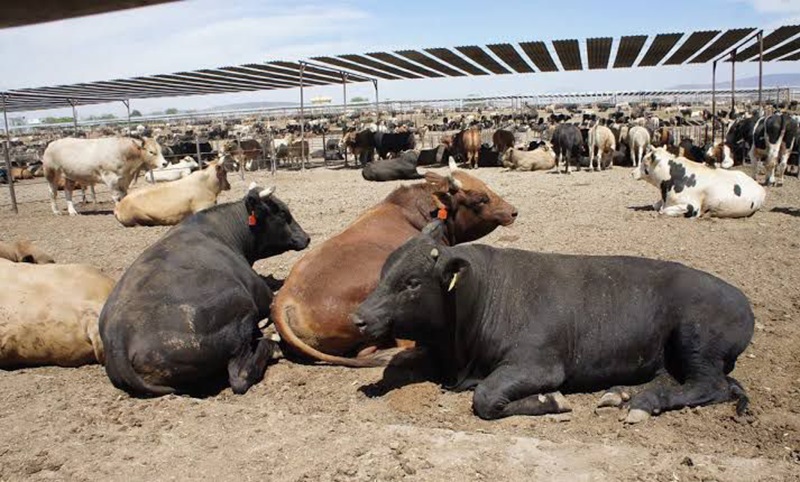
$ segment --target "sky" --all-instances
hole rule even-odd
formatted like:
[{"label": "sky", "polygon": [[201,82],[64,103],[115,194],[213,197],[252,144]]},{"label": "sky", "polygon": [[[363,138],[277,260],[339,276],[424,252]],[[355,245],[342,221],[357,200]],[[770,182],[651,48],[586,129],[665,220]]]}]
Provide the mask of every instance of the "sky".
[{"label": "sky", "polygon": [[[0,30],[0,56],[4,64],[0,72],[0,90],[86,82],[276,60],[297,60],[314,56],[508,42],[648,34],[742,27],[770,28],[800,22],[800,0],[671,0],[666,2],[574,0],[520,1],[438,1],[406,0],[399,2],[347,0],[192,0],[125,11]],[[424,99],[562,92],[659,89],[681,84],[711,82],[709,65],[492,76],[380,82],[381,100]],[[299,102],[299,89],[132,101],[132,107],[145,113],[168,108],[201,109],[225,104],[256,101]],[[124,114],[122,103],[80,107],[79,116],[104,113]],[[800,62],[765,63],[764,73],[800,73]],[[341,86],[308,88],[307,97],[328,96],[341,103]],[[348,96],[374,96],[371,84],[349,85]],[[757,64],[737,65],[737,79],[757,75]],[[31,117],[66,113],[64,109],[26,114]],[[727,72],[717,79],[728,80]]]}]

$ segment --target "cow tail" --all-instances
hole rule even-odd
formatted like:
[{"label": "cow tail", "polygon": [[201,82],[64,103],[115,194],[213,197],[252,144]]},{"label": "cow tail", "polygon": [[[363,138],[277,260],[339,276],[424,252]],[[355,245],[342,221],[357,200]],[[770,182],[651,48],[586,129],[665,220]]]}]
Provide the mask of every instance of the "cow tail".
[{"label": "cow tail", "polygon": [[736,400],[736,414],[739,416],[744,415],[749,405],[749,399],[745,390],[739,382],[728,375],[726,378],[728,382],[731,399]]},{"label": "cow tail", "polygon": [[314,348],[307,344],[295,334],[291,327],[291,321],[298,319],[298,314],[297,305],[290,301],[284,304],[276,304],[278,309],[273,310],[273,321],[280,336],[283,341],[301,353],[311,358],[335,365],[339,365],[357,368],[384,366],[386,362],[379,359],[369,358],[350,358],[326,354]]},{"label": "cow tail", "polygon": [[134,369],[128,353],[125,351],[107,349],[105,355],[105,364],[107,373],[114,386],[129,393],[140,396],[160,396],[176,393],[175,389],[171,387],[150,384],[144,381]]}]

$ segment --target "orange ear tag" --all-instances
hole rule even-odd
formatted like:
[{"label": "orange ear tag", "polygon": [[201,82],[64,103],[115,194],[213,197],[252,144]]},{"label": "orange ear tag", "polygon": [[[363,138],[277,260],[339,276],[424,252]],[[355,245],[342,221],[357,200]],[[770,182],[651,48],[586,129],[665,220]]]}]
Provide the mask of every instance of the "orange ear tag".
[{"label": "orange ear tag", "polygon": [[248,225],[251,227],[256,226],[257,222],[254,212],[251,212],[251,213],[248,218]]},{"label": "orange ear tag", "polygon": [[445,208],[441,208],[438,210],[437,217],[438,219],[444,221],[447,219],[448,215],[447,211]]}]

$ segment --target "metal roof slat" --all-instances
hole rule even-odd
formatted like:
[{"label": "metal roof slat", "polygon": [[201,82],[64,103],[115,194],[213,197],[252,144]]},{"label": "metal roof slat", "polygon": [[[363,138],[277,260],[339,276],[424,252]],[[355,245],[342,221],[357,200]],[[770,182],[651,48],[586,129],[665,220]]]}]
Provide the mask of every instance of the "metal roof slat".
[{"label": "metal roof slat", "polygon": [[664,65],[677,65],[682,64],[690,58],[706,45],[720,33],[719,29],[711,31],[701,31],[693,32],[675,52],[664,63]]},{"label": "metal roof slat", "polygon": [[570,71],[582,70],[582,66],[578,41],[574,39],[570,39],[566,40],[555,40],[552,42],[555,50],[565,70]]},{"label": "metal roof slat", "polygon": [[[224,67],[214,70],[209,69],[205,70],[201,70],[198,72],[208,73],[214,75],[218,75],[223,71],[225,76],[229,76],[246,80],[256,80],[268,84],[272,84],[273,87],[290,86],[295,86],[300,82],[297,78],[290,80],[291,76],[284,75],[260,73],[255,71],[248,71],[244,69],[236,70],[232,67]],[[307,80],[320,85],[324,85],[328,83],[310,79]]]},{"label": "metal roof slat", "polygon": [[799,37],[772,50],[764,54],[763,61],[771,61],[785,56],[790,53],[791,53],[800,48],[800,37]]},{"label": "metal roof slat", "polygon": [[544,42],[540,41],[535,41],[531,42],[522,42],[519,44],[522,49],[540,71],[545,72],[553,72],[558,71],[558,68],[551,56]]},{"label": "metal roof slat", "polygon": [[457,77],[466,76],[466,74],[450,67],[420,52],[413,50],[402,50],[400,51],[395,51],[396,54],[418,63],[445,75]]},{"label": "metal roof slat", "polygon": [[[238,68],[255,70],[272,74],[278,74],[290,78],[294,77],[299,84],[299,75],[300,65],[287,62],[272,62],[268,64],[247,64]],[[311,79],[328,85],[341,82],[341,77],[339,73],[327,72],[321,69],[315,69],[311,66],[306,66],[304,70],[304,79]]]},{"label": "metal roof slat", "polygon": [[533,73],[534,71],[522,57],[514,48],[511,44],[490,44],[486,46],[497,56],[518,73]]},{"label": "metal roof slat", "polygon": [[488,75],[488,72],[483,70],[461,58],[451,51],[445,48],[428,48],[424,50],[440,60],[457,68],[471,75]]},{"label": "metal roof slat", "polygon": [[658,34],[638,65],[639,67],[650,66],[656,66],[678,42],[683,37],[683,33],[672,33],[670,34]]},{"label": "metal roof slat", "polygon": [[387,65],[370,58],[355,54],[339,55],[338,57],[350,62],[390,74],[401,78],[412,79],[419,79],[423,77],[416,74],[404,71],[393,66]]},{"label": "metal roof slat", "polygon": [[701,53],[692,59],[689,63],[706,63],[725,51],[726,51],[733,47],[736,43],[741,41],[748,35],[752,33],[757,29],[754,28],[740,28],[736,29],[730,29],[727,31]]},{"label": "metal roof slat", "polygon": [[620,41],[613,67],[616,68],[627,68],[632,67],[634,63],[645,44],[648,37],[645,35],[637,35],[635,36],[623,36]]},{"label": "metal roof slat", "polygon": [[587,39],[587,47],[588,67],[590,70],[601,69],[606,69],[608,66],[613,42],[613,38],[607,37],[601,38],[591,38]]},{"label": "metal roof slat", "polygon": [[399,80],[398,77],[357,64],[350,63],[338,58],[324,56],[322,57],[314,57],[312,60],[340,67],[347,69],[354,70],[376,77],[387,80]]},{"label": "metal roof slat", "polygon": [[402,58],[400,58],[385,52],[375,52],[364,54],[377,59],[384,62],[416,73],[423,77],[434,78],[439,78],[444,77],[444,75],[412,63]]},{"label": "metal roof slat", "polygon": [[[790,25],[780,27],[763,37],[764,52],[766,52],[770,49],[794,36],[800,32],[800,25]],[[759,49],[758,41],[736,54],[736,61],[744,61],[758,55]]]},{"label": "metal roof slat", "polygon": [[474,62],[496,75],[510,74],[511,72],[490,56],[481,48],[477,46],[461,46],[455,48],[460,52]]}]

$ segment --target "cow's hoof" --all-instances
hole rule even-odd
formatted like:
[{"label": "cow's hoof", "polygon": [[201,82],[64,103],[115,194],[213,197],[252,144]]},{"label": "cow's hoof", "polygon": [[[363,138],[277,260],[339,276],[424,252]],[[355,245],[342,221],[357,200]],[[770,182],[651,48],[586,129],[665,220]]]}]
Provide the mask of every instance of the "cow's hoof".
[{"label": "cow's hoof", "polygon": [[555,404],[559,413],[571,412],[572,408],[568,404],[566,399],[561,392],[556,391],[548,395]]},{"label": "cow's hoof", "polygon": [[76,211],[70,211],[69,214],[71,216],[77,216],[80,214]]},{"label": "cow's hoof", "polygon": [[612,407],[621,407],[623,404],[630,397],[625,397],[626,394],[623,392],[606,392],[600,399],[597,405],[597,408]]},{"label": "cow's hoof", "polygon": [[646,411],[639,409],[631,409],[628,413],[625,419],[625,424],[637,424],[647,420],[652,416]]}]

